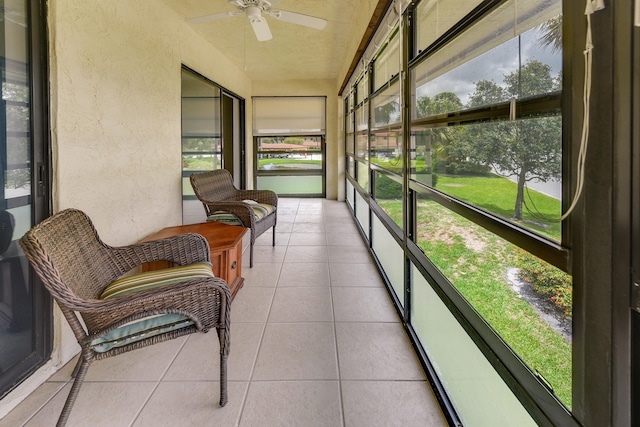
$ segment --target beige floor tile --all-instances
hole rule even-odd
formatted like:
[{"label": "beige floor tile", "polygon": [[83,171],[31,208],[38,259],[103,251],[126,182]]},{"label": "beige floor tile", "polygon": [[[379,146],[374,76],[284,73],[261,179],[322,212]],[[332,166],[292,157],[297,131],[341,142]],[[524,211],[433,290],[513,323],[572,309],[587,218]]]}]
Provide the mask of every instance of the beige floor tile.
[{"label": "beige floor tile", "polygon": [[332,225],[328,225],[326,234],[327,246],[342,246],[362,248],[366,248],[366,244],[362,240],[360,234],[352,232],[346,233],[334,231]]},{"label": "beige floor tile", "polygon": [[371,261],[366,263],[331,263],[329,266],[332,287],[345,286],[351,287],[355,286],[374,287],[383,287],[384,283],[378,271]]},{"label": "beige floor tile", "polygon": [[326,246],[327,244],[326,234],[323,232],[311,232],[307,233],[295,232],[291,234],[289,242],[289,246]]},{"label": "beige floor tile", "polygon": [[284,261],[286,263],[305,263],[314,262],[325,263],[328,261],[327,246],[289,246]]},{"label": "beige floor tile", "polygon": [[306,286],[313,287],[330,287],[329,274],[329,263],[321,263],[313,262],[311,263],[287,263],[283,264],[278,284],[278,288],[291,286],[300,287]]},{"label": "beige floor tile", "polygon": [[[287,248],[287,246],[256,245],[254,245],[254,265],[256,262],[271,263],[277,263],[283,261]],[[243,270],[250,267],[250,252],[248,249],[243,252],[243,258],[242,262]]]},{"label": "beige floor tile", "polygon": [[296,214],[295,223],[311,223],[314,225],[318,224],[322,224],[324,220],[324,215],[321,209],[316,209],[309,211],[301,211],[299,210],[297,216]]},{"label": "beige floor tile", "polygon": [[[102,427],[127,426],[131,423],[153,391],[156,386],[156,382],[89,382],[85,381],[81,388],[77,399],[72,409],[67,425],[69,427]],[[24,426],[29,427],[46,427],[55,425],[69,392],[71,385],[66,386]]]},{"label": "beige floor tile", "polygon": [[[273,246],[273,231],[270,229],[263,233],[263,234],[256,238],[255,246]],[[276,246],[287,246],[290,236],[290,231],[280,230],[279,223],[276,227]],[[249,234],[249,232],[246,233]]]},{"label": "beige floor tile", "polygon": [[276,227],[276,234],[282,233],[286,234],[287,233],[291,233],[295,220],[295,216],[287,217],[282,217],[279,212]]},{"label": "beige floor tile", "polygon": [[276,291],[268,321],[284,323],[293,322],[333,322],[333,313],[331,299],[331,289],[327,287],[279,287]]},{"label": "beige floor tile", "polygon": [[424,381],[343,381],[342,390],[344,413],[346,426],[355,427],[386,427],[390,426],[407,427],[443,427],[448,425],[428,383]]},{"label": "beige floor tile", "polygon": [[311,222],[301,222],[298,216],[295,222],[291,231],[293,233],[319,232],[323,233],[326,231],[324,223],[322,222],[315,223]]},{"label": "beige floor tile", "polygon": [[243,290],[247,287],[276,287],[282,267],[282,263],[274,263],[258,262],[254,260],[254,265],[251,269],[248,265],[242,265],[242,276],[244,280]]},{"label": "beige floor tile", "polygon": [[[163,378],[163,381],[181,381],[185,380],[220,381],[220,370],[219,343],[217,334],[214,330],[206,334],[195,334],[191,335]],[[237,323],[232,325],[230,339],[230,352],[227,363],[228,380],[249,381],[256,358],[260,341],[265,325],[261,323]]]},{"label": "beige floor tile", "polygon": [[41,385],[14,409],[5,416],[4,418],[0,419],[0,426],[20,426],[34,415],[65,386],[65,383],[59,382],[46,382]]},{"label": "beige floor tile", "polygon": [[334,333],[334,325],[330,323],[297,323],[293,324],[271,323],[267,325],[259,353],[254,373],[253,380],[334,380],[338,378],[335,342]]},{"label": "beige floor tile", "polygon": [[358,228],[353,221],[349,222],[333,222],[327,225],[326,226],[326,232],[346,234],[353,234],[358,236],[358,241],[360,242],[363,240],[360,236]]},{"label": "beige floor tile", "polygon": [[400,323],[335,323],[341,380],[363,379],[376,380],[425,380],[425,375]]},{"label": "beige floor tile", "polygon": [[340,246],[327,246],[330,263],[365,263],[374,262],[369,252],[366,247]]},{"label": "beige floor tile", "polygon": [[252,323],[261,322],[266,322],[274,293],[276,288],[262,287],[254,287],[246,285],[239,290],[231,305],[231,322],[232,328],[235,323],[246,322]]},{"label": "beige floor tile", "polygon": [[386,288],[352,287],[333,287],[332,294],[335,317],[335,322],[399,322],[400,320],[396,311],[392,307],[392,303]]},{"label": "beige floor tile", "polygon": [[127,353],[94,362],[90,365],[84,381],[159,381],[165,373],[183,345],[187,337],[179,337],[179,338],[132,351]]},{"label": "beige floor tile", "polygon": [[247,401],[241,418],[240,427],[339,427],[343,425],[342,420],[339,385],[337,381],[319,381],[289,382],[275,381],[273,382],[252,382],[249,389]]},{"label": "beige floor tile", "polygon": [[223,407],[219,407],[219,383],[215,381],[195,381],[193,382],[164,382],[160,384],[132,426],[139,427],[152,427],[161,426],[184,427],[202,426],[221,427],[236,426],[239,418],[248,382],[228,382],[228,403]]}]

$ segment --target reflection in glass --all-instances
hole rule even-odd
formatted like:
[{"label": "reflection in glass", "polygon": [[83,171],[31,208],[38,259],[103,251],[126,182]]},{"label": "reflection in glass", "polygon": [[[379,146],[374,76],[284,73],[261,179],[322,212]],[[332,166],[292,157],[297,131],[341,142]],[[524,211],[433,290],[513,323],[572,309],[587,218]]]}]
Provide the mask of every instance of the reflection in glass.
[{"label": "reflection in glass", "polygon": [[[18,367],[19,363],[29,358],[34,359],[37,329],[43,330],[34,323],[34,293],[29,276],[28,263],[17,241],[32,226],[31,204],[32,172],[31,155],[33,137],[31,133],[32,97],[30,89],[29,62],[29,24],[26,2],[22,1],[3,2],[3,8],[0,12],[0,25],[3,33],[0,64],[2,89],[2,101],[0,105],[0,113],[3,126],[2,144],[0,144],[0,176],[2,180],[0,199],[0,374],[6,374],[3,378],[3,387],[6,382],[5,378],[16,378],[24,372],[18,369],[28,369],[33,365]],[[1,395],[6,390],[0,390]]]},{"label": "reflection in glass", "polygon": [[559,241],[561,237],[561,164],[562,154],[561,131],[561,116],[556,116],[524,119],[511,122],[491,122],[462,126],[430,129],[414,132],[411,142],[416,152],[429,152],[432,174],[427,167],[421,172],[418,167],[411,177],[450,195],[538,233]]},{"label": "reflection in glass", "polygon": [[417,244],[429,258],[489,324],[533,371],[542,376],[565,405],[571,405],[571,306],[572,284],[570,276],[436,203],[428,200],[419,200],[418,205]]}]

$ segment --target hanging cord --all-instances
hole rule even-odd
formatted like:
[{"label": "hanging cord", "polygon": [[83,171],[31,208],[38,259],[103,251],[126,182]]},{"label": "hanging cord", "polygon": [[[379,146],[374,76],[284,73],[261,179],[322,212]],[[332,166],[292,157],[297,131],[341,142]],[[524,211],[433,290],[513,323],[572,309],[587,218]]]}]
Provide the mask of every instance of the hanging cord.
[{"label": "hanging cord", "polygon": [[591,93],[592,71],[592,52],[594,47],[592,43],[591,24],[591,15],[596,11],[604,8],[604,0],[587,0],[585,13],[587,18],[587,23],[586,40],[584,53],[585,61],[583,99],[583,121],[580,148],[577,163],[577,183],[576,188],[571,205],[560,219],[563,220],[569,216],[576,206],[581,196],[583,190],[585,174],[585,165],[589,133],[590,101]]}]

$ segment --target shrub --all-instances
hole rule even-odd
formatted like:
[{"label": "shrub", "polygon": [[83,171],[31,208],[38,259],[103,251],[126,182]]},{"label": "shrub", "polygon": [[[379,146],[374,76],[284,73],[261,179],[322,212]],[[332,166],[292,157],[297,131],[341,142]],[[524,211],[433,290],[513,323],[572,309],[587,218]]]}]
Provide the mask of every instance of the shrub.
[{"label": "shrub", "polygon": [[519,249],[516,252],[516,265],[520,270],[520,277],[532,284],[533,289],[537,292],[543,295],[549,296],[552,301],[555,305],[563,310],[565,315],[570,316],[572,311],[572,279],[570,275],[526,252]]},{"label": "shrub", "polygon": [[402,185],[383,175],[376,176],[375,193],[375,197],[378,199],[398,199],[402,197]]}]

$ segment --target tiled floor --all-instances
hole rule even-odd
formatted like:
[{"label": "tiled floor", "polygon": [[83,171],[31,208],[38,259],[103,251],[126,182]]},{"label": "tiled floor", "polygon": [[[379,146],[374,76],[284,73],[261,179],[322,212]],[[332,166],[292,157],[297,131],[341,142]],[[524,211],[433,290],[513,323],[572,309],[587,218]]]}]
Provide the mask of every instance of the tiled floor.
[{"label": "tiled floor", "polygon": [[[92,364],[69,421],[70,426],[323,426],[445,426],[446,422],[438,406],[370,256],[344,203],[318,199],[294,199],[280,198],[276,248],[271,246],[271,231],[266,232],[256,243],[253,269],[248,268],[248,249],[243,260],[244,287],[240,290],[232,305],[231,353],[229,359],[229,403],[223,408],[219,408],[217,339],[215,333],[196,334]],[[54,426],[70,387],[70,376],[73,366],[70,362],[0,422],[0,426]]]}]

